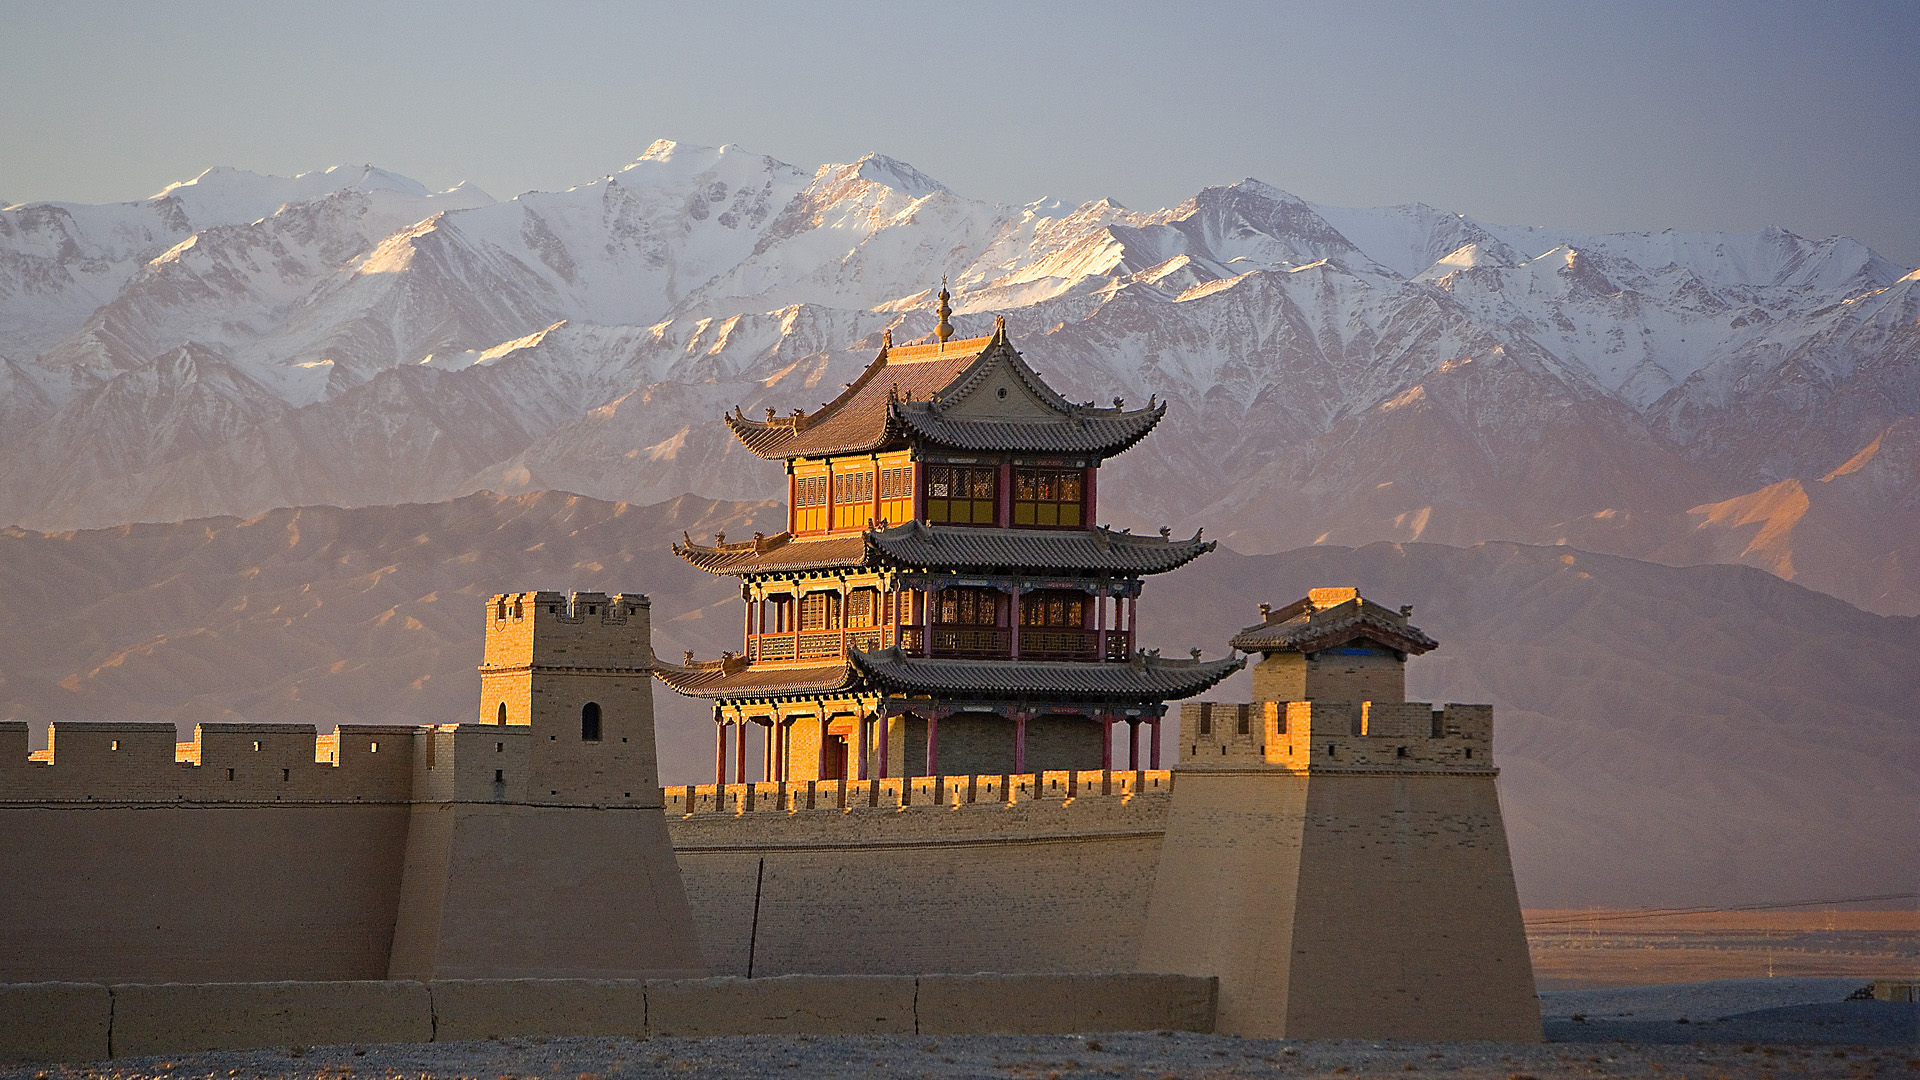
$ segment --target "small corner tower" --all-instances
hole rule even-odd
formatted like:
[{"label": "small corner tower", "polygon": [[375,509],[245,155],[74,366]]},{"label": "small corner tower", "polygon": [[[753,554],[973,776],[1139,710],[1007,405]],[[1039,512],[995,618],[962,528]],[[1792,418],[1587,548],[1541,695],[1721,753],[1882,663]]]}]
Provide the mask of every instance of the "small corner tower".
[{"label": "small corner tower", "polygon": [[688,902],[666,829],[657,771],[651,692],[653,663],[647,598],[636,594],[522,592],[489,598],[478,722],[422,728],[414,752],[414,792],[389,978],[673,978],[705,973]]},{"label": "small corner tower", "polygon": [[1233,647],[1264,657],[1253,669],[1253,703],[1182,705],[1180,762],[1141,951],[1141,970],[1220,976],[1218,1031],[1228,1034],[1313,1038],[1473,1039],[1534,1042],[1541,1038],[1540,1016],[1491,761],[1492,706],[1405,701],[1405,662],[1439,644],[1408,621],[1411,610],[1382,608],[1349,589],[1318,589],[1285,607],[1262,606],[1262,621],[1232,638]]},{"label": "small corner tower", "polygon": [[1410,623],[1411,606],[1394,611],[1362,598],[1355,588],[1315,588],[1306,597],[1280,608],[1261,604],[1261,623],[1241,631],[1229,644],[1245,652],[1262,654],[1262,661],[1252,669],[1252,697],[1255,702],[1315,701],[1330,702],[1405,702],[1405,667],[1408,657],[1431,651],[1438,643]]}]

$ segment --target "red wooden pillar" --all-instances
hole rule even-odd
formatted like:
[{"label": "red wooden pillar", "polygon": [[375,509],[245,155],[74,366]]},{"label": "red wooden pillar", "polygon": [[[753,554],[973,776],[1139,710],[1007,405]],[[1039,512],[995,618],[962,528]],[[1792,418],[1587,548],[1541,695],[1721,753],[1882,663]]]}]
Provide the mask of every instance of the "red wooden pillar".
[{"label": "red wooden pillar", "polygon": [[1014,715],[1015,723],[1015,734],[1014,773],[1025,773],[1026,751],[1026,727],[1027,713],[1017,711]]},{"label": "red wooden pillar", "polygon": [[930,711],[926,717],[927,729],[927,747],[926,776],[933,777],[941,775],[938,770],[937,737],[937,724],[939,716],[938,712]]},{"label": "red wooden pillar", "polygon": [[1107,659],[1107,597],[1104,586],[1095,596],[1096,649],[1098,662],[1105,663]]},{"label": "red wooden pillar", "polygon": [[1090,529],[1096,527],[1096,491],[1098,466],[1084,470],[1085,478],[1083,492],[1084,499],[1083,520],[1083,527]]},{"label": "red wooden pillar", "polygon": [[1010,605],[1010,657],[1015,660],[1020,659],[1022,605],[1021,600],[1022,588],[1016,585],[1011,588]]},{"label": "red wooden pillar", "polygon": [[738,724],[738,728],[735,757],[736,775],[735,783],[742,784],[746,783],[747,767],[746,757],[747,741],[747,722],[743,715]]},{"label": "red wooden pillar", "polygon": [[1161,754],[1160,743],[1160,717],[1156,716],[1150,721],[1150,732],[1149,767],[1154,770],[1159,770],[1161,766],[1160,761]]},{"label": "red wooden pillar", "polygon": [[716,787],[723,786],[726,782],[728,727],[726,723],[716,719],[717,744],[716,749],[716,766],[715,781]]},{"label": "red wooden pillar", "polygon": [[1134,771],[1140,771],[1139,723],[1137,719],[1129,719],[1129,768]]},{"label": "red wooden pillar", "polygon": [[1102,726],[1102,771],[1111,771],[1113,763],[1113,718],[1109,716],[1104,716],[1100,718]]},{"label": "red wooden pillar", "polygon": [[1012,527],[1011,507],[1013,483],[1012,464],[1003,462],[998,469],[998,489],[996,503],[996,526],[1002,528]]},{"label": "red wooden pillar", "polygon": [[878,740],[879,778],[885,780],[889,775],[889,717],[885,711],[881,711],[876,718],[876,731]]},{"label": "red wooden pillar", "polygon": [[925,590],[917,594],[916,599],[921,609],[922,615],[920,622],[922,633],[922,646],[921,653],[923,657],[931,657],[933,649],[933,630],[934,616],[937,605],[937,593],[931,590]]},{"label": "red wooden pillar", "polygon": [[769,734],[769,744],[771,756],[769,779],[775,782],[785,782],[785,729],[780,716],[776,712]]},{"label": "red wooden pillar", "polygon": [[863,781],[868,780],[868,753],[871,722],[870,718],[862,716],[857,723],[858,755],[858,762],[857,779]]},{"label": "red wooden pillar", "polygon": [[[828,752],[830,736],[830,721],[826,715],[826,711],[823,707],[818,721],[819,733],[816,775],[816,779],[825,779],[828,771]],[[839,777],[843,782],[846,777]]]}]

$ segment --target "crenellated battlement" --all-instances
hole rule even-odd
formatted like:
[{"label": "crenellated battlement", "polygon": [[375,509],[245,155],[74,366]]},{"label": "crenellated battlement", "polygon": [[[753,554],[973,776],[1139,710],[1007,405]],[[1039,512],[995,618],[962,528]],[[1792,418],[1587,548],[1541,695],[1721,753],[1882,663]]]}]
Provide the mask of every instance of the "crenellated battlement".
[{"label": "crenellated battlement", "polygon": [[27,724],[21,722],[0,723],[0,802],[217,803],[409,802],[413,796],[413,758],[417,727],[393,725],[342,725],[330,736],[317,736],[313,725],[253,723],[210,723],[199,725],[191,742],[177,742],[174,725],[162,722],[88,722],[49,725],[47,749],[29,753]]},{"label": "crenellated battlement", "polygon": [[1492,706],[1450,703],[1437,710],[1431,703],[1388,701],[1272,701],[1234,704],[1192,701],[1181,706],[1181,769],[1268,767],[1298,773],[1495,774],[1491,752]]},{"label": "crenellated battlement", "polygon": [[[650,670],[652,666],[650,639],[650,600],[643,594],[541,591],[496,594],[488,600],[482,672],[522,671],[534,666],[599,670]],[[526,723],[525,715],[509,717],[508,723]]]},{"label": "crenellated battlement", "polygon": [[1125,802],[1139,795],[1170,795],[1174,776],[1168,770],[1118,771],[1091,770],[1081,771],[1059,770],[1030,773],[891,778],[866,781],[819,780],[671,787],[665,789],[665,807],[668,817],[692,817],[698,815],[792,814],[813,811],[947,809],[1053,802],[1063,805],[1077,800],[1108,798]]}]

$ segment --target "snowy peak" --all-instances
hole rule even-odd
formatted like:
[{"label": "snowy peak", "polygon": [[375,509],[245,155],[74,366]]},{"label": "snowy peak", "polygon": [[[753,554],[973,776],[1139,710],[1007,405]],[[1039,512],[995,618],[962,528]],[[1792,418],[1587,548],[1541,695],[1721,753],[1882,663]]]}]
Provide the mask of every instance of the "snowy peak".
[{"label": "snowy peak", "polygon": [[885,185],[911,199],[919,199],[935,193],[953,194],[946,186],[905,162],[879,154],[869,153],[854,163],[855,174],[862,179]]},{"label": "snowy peak", "polygon": [[[170,199],[180,204],[197,227],[245,222],[268,216],[287,203],[306,201],[342,191],[392,191],[422,199],[433,194],[422,184],[393,172],[368,165],[348,166],[342,165],[289,177],[271,176],[228,167],[212,167],[191,180],[169,185],[151,199]],[[465,193],[469,198],[479,189],[471,189]]]}]

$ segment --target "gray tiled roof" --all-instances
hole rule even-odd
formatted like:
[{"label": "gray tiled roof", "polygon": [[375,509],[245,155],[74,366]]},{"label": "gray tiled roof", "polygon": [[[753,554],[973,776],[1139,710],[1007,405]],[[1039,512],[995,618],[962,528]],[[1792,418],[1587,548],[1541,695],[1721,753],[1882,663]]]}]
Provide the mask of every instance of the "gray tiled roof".
[{"label": "gray tiled roof", "polygon": [[944,695],[955,693],[1060,699],[1125,699],[1157,702],[1199,694],[1242,667],[1246,659],[1232,656],[1212,661],[1166,659],[1136,655],[1131,662],[1101,664],[932,659],[910,657],[896,649],[854,653],[853,664],[876,687],[890,691]]},{"label": "gray tiled roof", "polygon": [[1299,601],[1270,614],[1273,621],[1245,628],[1230,640],[1231,647],[1248,652],[1312,652],[1336,647],[1361,638],[1411,654],[1422,654],[1438,647],[1437,641],[1409,623],[1406,616],[1358,596],[1336,606],[1316,609],[1309,601]]},{"label": "gray tiled roof", "polygon": [[853,668],[843,662],[806,666],[751,666],[736,658],[728,661],[699,663],[684,666],[660,665],[654,669],[655,677],[675,691],[689,696],[711,698],[766,697],[839,691],[851,688],[855,681]]},{"label": "gray tiled roof", "polygon": [[1099,528],[1088,530],[1009,529],[930,526],[916,522],[868,534],[870,545],[894,565],[933,568],[1001,568],[1046,571],[1111,571],[1152,574],[1172,570],[1217,547],[1216,542],[1202,540],[1198,532],[1190,539],[1174,540],[1157,536],[1141,536]]},{"label": "gray tiled roof", "polygon": [[1032,453],[1117,455],[1146,436],[1165,414],[1165,404],[1124,413],[1080,416],[1050,421],[949,420],[938,416],[931,407],[918,402],[896,406],[896,417],[901,429],[923,441],[958,450],[1028,452]]},{"label": "gray tiled roof", "polygon": [[697,545],[690,540],[672,547],[675,553],[699,568],[718,575],[742,575],[766,572],[785,572],[865,565],[869,554],[865,535],[858,533],[794,541],[788,533],[744,542],[711,546]]},{"label": "gray tiled roof", "polygon": [[674,545],[674,552],[709,573],[737,576],[831,568],[888,565],[906,568],[1022,570],[1046,573],[1109,572],[1146,575],[1170,571],[1215,548],[1218,542],[1201,540],[1199,533],[1182,541],[1097,528],[1088,530],[1010,529],[931,525],[912,522],[883,530],[799,540],[784,534],[736,543],[706,546],[688,542]]}]

